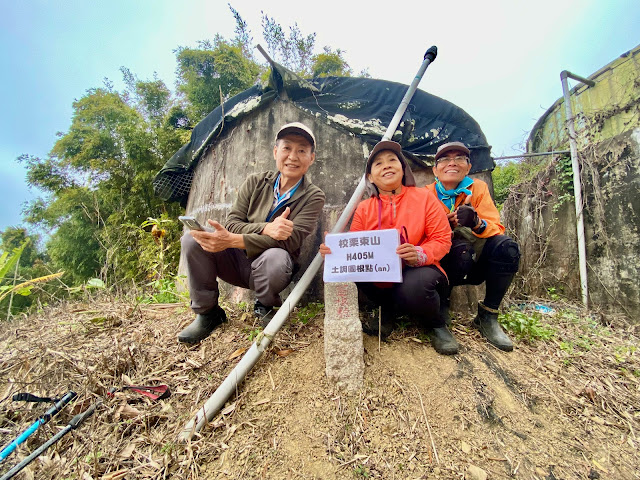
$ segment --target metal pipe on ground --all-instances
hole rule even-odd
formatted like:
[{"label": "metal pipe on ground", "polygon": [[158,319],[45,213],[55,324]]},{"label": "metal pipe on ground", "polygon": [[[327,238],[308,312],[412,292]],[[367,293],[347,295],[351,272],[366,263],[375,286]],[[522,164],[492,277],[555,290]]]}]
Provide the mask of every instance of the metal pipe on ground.
[{"label": "metal pipe on ground", "polygon": [[[242,382],[251,368],[255,365],[304,293],[323,263],[322,256],[318,253],[273,318],[262,333],[258,336],[250,348],[237,365],[212,395],[185,426],[179,435],[179,440],[188,441],[206,425],[236,391],[238,384]],[[381,141],[391,139],[429,64],[433,62],[437,55],[437,47],[431,46],[425,54],[421,66],[404,96]],[[365,177],[364,174],[352,196],[333,229],[333,233],[341,232],[345,228],[355,209],[365,189]],[[260,46],[259,49],[272,64],[273,63]]]},{"label": "metal pipe on ground", "polygon": [[580,169],[578,157],[576,137],[573,114],[570,98],[570,93],[567,79],[571,78],[592,87],[595,86],[595,82],[591,80],[575,75],[568,71],[564,70],[560,74],[564,99],[566,118],[569,139],[572,164],[576,220],[577,239],[578,243],[579,267],[582,298],[582,302],[585,308],[588,306],[588,287],[587,276],[586,249],[584,227],[582,191],[580,177]]}]

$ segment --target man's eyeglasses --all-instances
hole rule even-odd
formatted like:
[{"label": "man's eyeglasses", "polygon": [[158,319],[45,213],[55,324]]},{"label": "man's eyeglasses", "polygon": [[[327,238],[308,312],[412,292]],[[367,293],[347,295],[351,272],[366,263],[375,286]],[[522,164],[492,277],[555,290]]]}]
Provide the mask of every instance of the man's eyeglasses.
[{"label": "man's eyeglasses", "polygon": [[466,164],[469,160],[469,158],[465,156],[457,156],[455,157],[445,157],[439,158],[436,162],[437,166],[450,163],[452,161],[457,165],[462,165]]}]

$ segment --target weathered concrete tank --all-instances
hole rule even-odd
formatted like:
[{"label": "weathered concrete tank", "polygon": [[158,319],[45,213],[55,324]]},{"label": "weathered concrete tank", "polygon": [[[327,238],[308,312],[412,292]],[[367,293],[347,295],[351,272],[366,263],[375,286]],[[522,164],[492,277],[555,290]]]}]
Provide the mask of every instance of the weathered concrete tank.
[{"label": "weathered concrete tank", "polygon": [[[310,82],[291,78],[291,73],[276,65],[274,69],[274,87],[261,89],[256,87],[220,107],[196,127],[190,143],[182,148],[157,176],[154,183],[158,193],[168,199],[180,200],[186,207],[186,212],[203,223],[209,218],[224,221],[240,186],[250,173],[276,169],[273,155],[274,137],[281,125],[295,121],[303,122],[313,130],[317,140],[316,160],[306,175],[326,193],[326,203],[316,234],[306,239],[300,260],[303,268],[294,278],[295,283],[318,250],[324,232],[331,229],[350,198],[364,172],[365,162],[371,148],[382,137],[406,90],[407,86],[379,80],[344,78],[315,79]],[[456,140],[466,142],[472,149],[472,176],[477,176],[491,184],[492,159],[489,155],[490,149],[478,125],[468,114],[451,103],[418,90],[393,139],[400,142],[410,162],[419,186],[433,182],[432,156],[440,144]],[[306,300],[323,301],[322,275],[318,274],[306,295]],[[251,300],[251,293],[245,290],[223,286],[222,290],[233,300]],[[463,299],[462,305],[466,308],[475,300],[476,288],[461,288],[472,293],[472,300]],[[162,191],[169,183],[182,185],[179,189]],[[181,261],[179,273],[185,274],[185,262]]]},{"label": "weathered concrete tank", "polygon": [[[587,77],[596,83],[592,88],[582,84],[571,91],[572,107],[574,114],[583,189],[583,209],[587,255],[589,295],[591,304],[597,307],[617,307],[636,319],[640,313],[640,269],[637,264],[640,253],[640,45]],[[505,202],[503,213],[508,229],[515,232],[523,251],[521,275],[531,280],[523,288],[535,294],[552,287],[576,299],[580,297],[575,209],[573,203],[569,163],[559,157],[546,174],[535,179],[536,185],[520,188],[521,194],[514,194]],[[536,123],[528,141],[529,153],[569,149],[563,99],[559,98]]]}]

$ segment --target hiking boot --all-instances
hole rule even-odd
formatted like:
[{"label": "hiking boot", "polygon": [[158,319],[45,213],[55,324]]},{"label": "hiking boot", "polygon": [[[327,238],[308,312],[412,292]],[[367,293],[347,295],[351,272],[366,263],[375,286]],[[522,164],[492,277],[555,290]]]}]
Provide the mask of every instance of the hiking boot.
[{"label": "hiking boot", "polygon": [[263,329],[266,328],[269,323],[274,316],[276,312],[275,308],[270,306],[268,307],[264,305],[259,301],[256,301],[254,305],[254,313],[260,322]]},{"label": "hiking boot", "polygon": [[449,301],[441,299],[440,304],[439,314],[439,318],[446,327],[451,328],[452,320],[449,309]]},{"label": "hiking boot", "polygon": [[490,343],[499,349],[505,351],[513,351],[513,344],[509,337],[507,336],[498,322],[498,311],[485,306],[482,302],[478,302],[478,314],[474,319],[473,324]]},{"label": "hiking boot", "polygon": [[428,333],[431,343],[434,348],[439,354],[446,355],[452,355],[457,354],[459,350],[459,346],[457,342],[446,326],[431,328]]},{"label": "hiking boot", "polygon": [[210,335],[215,328],[227,320],[225,311],[217,304],[214,308],[203,314],[197,314],[195,320],[178,334],[178,341],[184,343],[194,344],[198,343]]},{"label": "hiking boot", "polygon": [[[382,309],[382,318],[380,323],[377,310],[367,315],[367,322],[362,324],[363,332],[368,335],[376,337],[380,336],[381,340],[386,340],[389,335],[393,332],[393,325],[395,321],[395,312],[390,308],[383,308]],[[381,329],[378,327],[381,322]]]}]

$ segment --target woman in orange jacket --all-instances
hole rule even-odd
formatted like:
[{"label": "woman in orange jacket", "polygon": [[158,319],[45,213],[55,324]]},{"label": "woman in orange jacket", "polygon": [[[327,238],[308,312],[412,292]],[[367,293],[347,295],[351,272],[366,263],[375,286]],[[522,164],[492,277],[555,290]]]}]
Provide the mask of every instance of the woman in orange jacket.
[{"label": "woman in orange jacket", "polygon": [[[366,176],[371,197],[363,201],[358,205],[351,224],[350,231],[365,231],[396,228],[400,233],[401,243],[395,251],[403,261],[403,282],[387,284],[364,282],[357,283],[358,288],[373,302],[382,307],[382,336],[391,333],[396,313],[404,313],[419,321],[430,337],[434,347],[440,354],[454,354],[458,352],[458,345],[439,315],[441,292],[448,292],[447,278],[439,262],[449,250],[451,245],[451,232],[447,218],[436,198],[424,189],[415,187],[415,181],[403,155],[400,144],[392,141],[381,141],[374,147],[367,162]],[[332,253],[324,243],[320,247],[320,252],[323,256]],[[378,336],[377,327],[370,328],[364,331]]]},{"label": "woman in orange jacket", "polygon": [[[489,342],[501,350],[509,351],[513,350],[513,344],[500,326],[497,320],[499,306],[518,269],[520,256],[518,244],[512,239],[504,234],[505,228],[500,222],[499,213],[491,197],[487,184],[481,180],[468,177],[471,168],[470,151],[462,142],[451,142],[442,145],[437,149],[433,171],[437,181],[425,187],[440,200],[440,207],[447,216],[454,235],[452,251],[443,259],[443,265],[448,275],[451,286],[467,284],[477,285],[486,282],[486,292],[484,301],[478,303],[478,314],[474,320],[474,325]],[[449,322],[449,292],[442,296],[441,309],[441,316],[445,322]]]}]

